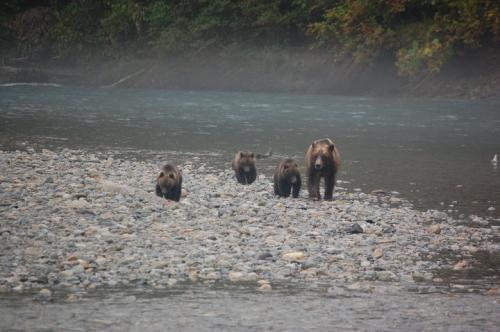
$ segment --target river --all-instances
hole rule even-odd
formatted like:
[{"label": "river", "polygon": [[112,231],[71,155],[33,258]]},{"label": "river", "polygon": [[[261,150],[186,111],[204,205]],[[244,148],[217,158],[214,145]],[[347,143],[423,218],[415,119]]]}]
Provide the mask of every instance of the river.
[{"label": "river", "polygon": [[5,150],[20,149],[27,145],[37,148],[45,147],[55,149],[63,147],[91,150],[118,150],[137,158],[147,158],[150,153],[164,153],[166,160],[181,160],[184,153],[197,153],[210,159],[210,164],[227,169],[236,150],[249,149],[262,153],[271,148],[275,157],[261,161],[259,167],[264,173],[271,174],[277,161],[284,156],[294,157],[302,164],[305,151],[312,140],[325,137],[334,139],[342,155],[343,165],[339,178],[350,189],[358,188],[365,192],[380,189],[399,192],[421,209],[435,208],[458,214],[500,217],[500,171],[490,162],[495,153],[500,155],[500,101],[429,100],[241,93],[146,90],[125,90],[104,88],[28,86],[0,86],[0,148]]},{"label": "river", "polygon": [[[294,157],[303,166],[303,156],[310,142],[316,138],[329,137],[335,140],[343,160],[338,185],[350,190],[367,192],[382,189],[410,200],[417,209],[441,209],[452,215],[481,215],[497,225],[500,214],[500,173],[490,161],[495,153],[500,154],[500,101],[431,100],[240,93],[143,90],[60,86],[0,85],[0,150],[10,150],[71,148],[92,152],[111,151],[123,158],[146,160],[163,155],[165,160],[178,162],[195,157],[217,169],[228,169],[235,150],[248,149],[263,153],[272,148],[273,156],[258,161],[258,170],[270,176],[278,160],[286,156]],[[122,331],[207,330],[245,331],[264,330],[282,331],[317,330],[423,330],[434,329],[460,331],[483,330],[496,331],[500,323],[499,295],[484,295],[487,289],[498,284],[498,255],[494,254],[482,260],[482,269],[464,273],[462,279],[439,283],[425,282],[419,283],[367,282],[354,288],[339,280],[310,284],[273,282],[273,292],[261,294],[255,291],[255,285],[242,283],[183,284],[167,289],[136,288],[103,288],[79,294],[76,300],[60,289],[55,290],[50,302],[34,301],[36,294],[0,293],[0,330]]]}]

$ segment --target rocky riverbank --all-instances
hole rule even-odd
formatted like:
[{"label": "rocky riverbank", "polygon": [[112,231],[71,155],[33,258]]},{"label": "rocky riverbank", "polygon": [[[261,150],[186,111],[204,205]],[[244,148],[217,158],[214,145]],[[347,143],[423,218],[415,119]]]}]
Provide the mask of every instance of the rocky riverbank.
[{"label": "rocky riverbank", "polygon": [[[310,201],[303,190],[299,199],[280,199],[273,195],[271,178],[261,174],[251,186],[238,186],[231,171],[214,169],[194,157],[186,159],[182,165],[185,193],[180,203],[169,202],[154,196],[154,183],[159,167],[165,160],[138,161],[114,159],[111,155],[72,150],[52,151],[26,151],[0,152],[0,291],[17,291],[40,289],[49,297],[50,289],[59,288],[79,290],[107,286],[136,286],[169,287],[183,281],[243,281],[255,283],[255,287],[262,291],[272,290],[272,283],[282,281],[298,281],[315,282],[325,280],[348,284],[352,288],[362,288],[365,281],[391,281],[409,284],[422,281],[444,283],[442,271],[471,271],[478,267],[477,254],[500,255],[499,226],[490,225],[488,220],[473,216],[456,220],[439,211],[418,211],[408,202],[390,193],[347,192],[340,182],[336,190],[336,201]],[[498,275],[484,285],[493,288],[498,287]]]}]

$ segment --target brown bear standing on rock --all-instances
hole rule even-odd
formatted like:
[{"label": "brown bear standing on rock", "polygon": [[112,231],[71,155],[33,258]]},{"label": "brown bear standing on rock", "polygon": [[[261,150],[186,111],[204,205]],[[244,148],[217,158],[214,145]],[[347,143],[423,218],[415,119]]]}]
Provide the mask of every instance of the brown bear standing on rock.
[{"label": "brown bear standing on rock", "polygon": [[177,167],[170,165],[164,165],[157,179],[156,190],[156,194],[159,196],[169,200],[178,201],[180,200],[182,187],[182,175],[180,171]]},{"label": "brown bear standing on rock", "polygon": [[308,181],[308,186],[309,196],[314,199],[321,199],[320,190],[320,182],[322,176],[324,179],[325,187],[324,200],[331,200],[336,180],[336,174],[340,167],[340,155],[334,143],[328,138],[315,140],[310,146],[305,156],[306,170]]},{"label": "brown bear standing on rock", "polygon": [[297,165],[293,159],[287,159],[280,162],[277,166],[274,173],[274,194],[285,197],[289,197],[293,187],[292,197],[297,198],[301,187],[301,182],[300,173]]},{"label": "brown bear standing on rock", "polygon": [[240,184],[248,185],[254,182],[256,178],[257,174],[255,163],[254,153],[249,151],[240,151],[236,153],[236,154],[234,159],[232,163],[232,167],[235,173],[237,180]]}]

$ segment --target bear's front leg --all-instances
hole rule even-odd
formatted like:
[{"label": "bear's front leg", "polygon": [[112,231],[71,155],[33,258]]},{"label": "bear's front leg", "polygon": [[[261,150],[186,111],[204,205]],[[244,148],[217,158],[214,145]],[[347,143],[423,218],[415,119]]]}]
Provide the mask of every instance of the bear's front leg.
[{"label": "bear's front leg", "polygon": [[293,185],[293,190],[292,197],[294,198],[298,198],[301,187],[301,181],[299,177],[296,182]]},{"label": "bear's front leg", "polygon": [[279,188],[280,186],[280,195],[284,197],[289,197],[291,193],[291,184],[286,180],[288,179],[283,179],[280,183]]},{"label": "bear's front leg", "polygon": [[308,178],[308,187],[309,197],[317,200],[321,199],[319,185],[320,187],[320,174],[314,171],[309,173]]},{"label": "bear's front leg", "polygon": [[335,175],[333,174],[328,174],[326,175],[325,176],[325,192],[324,199],[327,200],[332,200],[333,196],[333,192],[335,183]]}]

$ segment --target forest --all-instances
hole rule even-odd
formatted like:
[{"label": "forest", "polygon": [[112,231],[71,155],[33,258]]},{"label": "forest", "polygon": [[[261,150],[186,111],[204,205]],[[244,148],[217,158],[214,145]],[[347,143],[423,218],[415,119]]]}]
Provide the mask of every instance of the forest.
[{"label": "forest", "polygon": [[209,52],[220,54],[239,52],[249,52],[253,49],[299,49],[307,52],[326,51],[334,62],[348,61],[368,66],[382,59],[389,60],[394,66],[399,76],[410,79],[438,73],[446,63],[455,57],[479,50],[497,50],[500,42],[500,1],[488,0],[245,0],[76,0],[15,1],[7,0],[0,5],[0,56],[4,58],[28,57],[38,61],[57,60],[119,59],[124,57],[162,59],[178,56],[200,55]]}]

